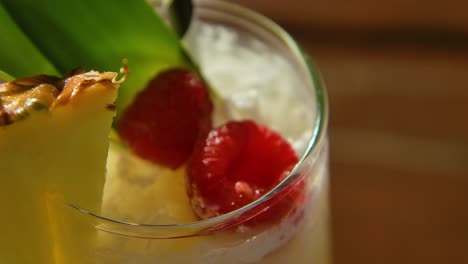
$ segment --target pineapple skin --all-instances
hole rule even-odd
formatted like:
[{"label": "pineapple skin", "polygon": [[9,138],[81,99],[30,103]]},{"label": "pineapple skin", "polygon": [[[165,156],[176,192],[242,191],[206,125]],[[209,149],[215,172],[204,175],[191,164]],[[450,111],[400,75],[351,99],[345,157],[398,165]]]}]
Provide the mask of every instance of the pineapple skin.
[{"label": "pineapple skin", "polygon": [[18,264],[39,263],[37,264],[66,263],[67,241],[84,240],[92,240],[92,234],[65,220],[70,216],[69,210],[73,210],[63,203],[70,202],[95,213],[100,213],[102,194],[105,178],[108,147],[108,137],[115,111],[112,105],[117,95],[117,84],[108,80],[98,82],[83,89],[75,96],[51,109],[34,112],[25,119],[7,126],[0,126],[0,177],[3,189],[0,193],[0,225],[4,228],[0,237],[0,263]]}]

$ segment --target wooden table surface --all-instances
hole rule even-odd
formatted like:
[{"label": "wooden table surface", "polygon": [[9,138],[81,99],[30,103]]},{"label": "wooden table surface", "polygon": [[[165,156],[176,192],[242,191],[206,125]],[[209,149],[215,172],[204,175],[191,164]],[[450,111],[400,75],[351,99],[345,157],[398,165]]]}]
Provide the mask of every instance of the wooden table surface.
[{"label": "wooden table surface", "polygon": [[[446,24],[458,22],[457,32],[427,31],[418,32],[405,30],[405,23],[416,29],[435,21],[419,15],[418,20],[404,20],[412,14],[404,13],[392,22],[388,15],[386,21],[372,17],[368,20],[350,15],[346,18],[353,27],[341,29],[337,26],[344,21],[324,20],[325,14],[315,20],[311,18],[301,19],[301,12],[296,16],[282,12],[278,1],[237,1],[250,6],[277,19],[297,37],[321,70],[328,90],[330,105],[331,179],[331,196],[334,264],[361,264],[468,263],[468,30],[464,33],[458,29],[468,28],[468,15],[462,21],[456,11]],[[289,9],[301,11],[301,6],[312,8],[316,2],[300,1],[291,1]],[[381,31],[375,29],[383,23],[388,27]],[[356,25],[363,25],[364,30],[356,30]],[[318,9],[327,12],[320,4]],[[436,13],[437,7],[433,6],[432,12]],[[316,11],[309,9],[313,15]]]},{"label": "wooden table surface", "polygon": [[331,186],[334,251],[335,263],[380,263],[468,263],[468,50],[454,50],[442,48],[411,46],[374,47],[329,43],[303,39],[304,45],[322,70],[330,98]]}]

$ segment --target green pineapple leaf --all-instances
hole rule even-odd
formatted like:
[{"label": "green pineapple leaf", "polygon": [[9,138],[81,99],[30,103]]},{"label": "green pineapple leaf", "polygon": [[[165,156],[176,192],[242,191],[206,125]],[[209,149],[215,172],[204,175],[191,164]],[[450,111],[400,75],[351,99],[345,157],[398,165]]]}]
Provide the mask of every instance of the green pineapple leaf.
[{"label": "green pineapple leaf", "polygon": [[[115,0],[111,1],[97,0],[0,0],[8,13],[19,27],[38,49],[62,74],[69,70],[80,66],[88,70],[108,71],[120,68],[123,59],[127,59],[130,72],[128,79],[120,89],[117,103],[117,109],[122,109],[130,103],[137,91],[143,89],[147,82],[159,71],[165,68],[179,66],[192,67],[191,63],[184,53],[182,46],[176,33],[168,27],[156,13],[153,7],[145,0]],[[1,64],[0,67],[12,74],[17,74]]]},{"label": "green pineapple leaf", "polygon": [[0,84],[2,80],[3,81],[10,81],[14,80],[14,77],[13,77],[5,72],[1,70],[0,71]]},{"label": "green pineapple leaf", "polygon": [[25,34],[21,30],[5,9],[0,0],[0,34],[3,38],[0,42],[0,70],[0,79],[5,80],[11,80],[15,77],[19,78],[38,74],[39,73],[54,75],[58,75],[58,72],[49,61],[37,48]]}]

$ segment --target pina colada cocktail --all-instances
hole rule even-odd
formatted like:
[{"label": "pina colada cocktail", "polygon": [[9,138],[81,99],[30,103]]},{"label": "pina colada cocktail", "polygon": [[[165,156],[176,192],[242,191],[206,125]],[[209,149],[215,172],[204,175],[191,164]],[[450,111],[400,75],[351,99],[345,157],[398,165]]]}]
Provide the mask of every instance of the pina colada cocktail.
[{"label": "pina colada cocktail", "polygon": [[[192,70],[184,68],[169,68],[157,74],[136,97],[115,123],[107,155],[101,153],[96,162],[107,167],[105,182],[92,181],[70,182],[58,180],[57,192],[37,188],[32,192],[8,194],[21,200],[23,196],[38,197],[22,214],[33,208],[34,224],[29,226],[30,234],[44,239],[44,243],[36,247],[35,257],[44,259],[43,263],[97,263],[101,264],[192,263],[329,263],[328,218],[328,148],[326,135],[327,117],[325,93],[314,70],[290,36],[271,21],[239,6],[219,1],[201,0],[195,2],[194,20],[184,42],[186,49],[199,68],[203,79]],[[88,203],[66,193],[85,194],[89,191],[93,193]],[[20,263],[42,263],[25,257]],[[107,139],[99,139],[98,146],[107,147]],[[16,261],[12,255],[0,254],[6,260]],[[81,138],[76,147],[93,149],[90,145],[81,145]],[[9,240],[21,242],[13,236],[19,231],[12,231]],[[38,243],[31,238],[31,246]],[[5,239],[5,248],[10,247]]]},{"label": "pina colada cocktail", "polygon": [[[87,261],[99,259],[98,263],[283,263],[291,260],[296,263],[329,263],[327,183],[328,179],[326,129],[326,104],[322,88],[315,72],[310,69],[295,42],[283,31],[266,19],[237,6],[215,1],[197,1],[195,19],[184,41],[188,50],[198,64],[212,91],[213,111],[213,128],[202,147],[196,148],[189,161],[175,170],[150,162],[131,153],[119,143],[111,144],[108,163],[108,173],[101,216],[93,216],[82,212],[73,219],[80,224],[89,220],[89,228],[97,229],[96,247],[82,246],[76,256],[87,256]],[[297,156],[297,161],[277,185],[262,193],[256,201],[233,211],[218,214],[227,204],[222,202],[228,196],[215,191],[215,202],[206,197],[204,186],[212,184],[222,192],[229,193],[228,185],[213,183],[208,178],[195,179],[193,169],[233,178],[262,173],[255,169],[267,170],[271,168],[260,166],[262,153],[282,149],[279,145],[274,148],[259,143],[263,140],[256,134],[259,151],[252,155],[246,151],[235,159],[246,163],[228,161],[235,166],[224,169],[193,165],[201,160],[205,164],[215,164],[233,154],[225,149],[229,142],[238,142],[239,134],[232,134],[233,121],[245,124],[246,120],[266,126],[286,140]],[[232,183],[233,188],[245,197],[258,190],[246,176],[249,189],[242,183]],[[273,167],[284,160],[265,162]],[[250,161],[257,165],[245,168]],[[288,150],[283,149],[283,156],[287,156]],[[248,150],[252,145],[246,144]]]}]

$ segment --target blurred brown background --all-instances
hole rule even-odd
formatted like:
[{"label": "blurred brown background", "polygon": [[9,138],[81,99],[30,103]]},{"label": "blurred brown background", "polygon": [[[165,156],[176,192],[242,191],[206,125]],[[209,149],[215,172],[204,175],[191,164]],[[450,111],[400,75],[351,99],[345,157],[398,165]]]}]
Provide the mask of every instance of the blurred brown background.
[{"label": "blurred brown background", "polygon": [[379,1],[365,0],[350,1],[340,0],[319,1],[311,0],[230,0],[250,7],[272,18],[291,32],[303,45],[321,70],[328,89],[330,104],[331,178],[333,226],[333,255],[335,264],[438,263],[468,263],[468,1],[446,0],[442,1],[394,0]]}]

